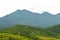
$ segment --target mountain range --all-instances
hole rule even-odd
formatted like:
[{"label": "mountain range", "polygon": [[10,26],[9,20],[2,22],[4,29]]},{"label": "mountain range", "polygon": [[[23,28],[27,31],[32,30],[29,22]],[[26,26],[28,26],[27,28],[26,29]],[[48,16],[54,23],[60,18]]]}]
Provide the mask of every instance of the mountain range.
[{"label": "mountain range", "polygon": [[56,15],[53,15],[47,12],[43,12],[42,14],[36,13],[34,13],[30,11],[23,9],[25,10],[18,10],[20,9],[16,10],[17,11],[13,12],[12,13],[1,18],[0,19],[0,29],[11,26],[19,24],[24,25],[36,26],[40,28],[43,28],[51,26],[58,24],[60,24],[60,13]]}]

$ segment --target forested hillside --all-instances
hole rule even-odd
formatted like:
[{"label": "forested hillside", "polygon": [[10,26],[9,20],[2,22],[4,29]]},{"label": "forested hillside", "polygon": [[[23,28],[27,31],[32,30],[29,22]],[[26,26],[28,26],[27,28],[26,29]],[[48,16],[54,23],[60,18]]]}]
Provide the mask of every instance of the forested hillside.
[{"label": "forested hillside", "polygon": [[52,31],[53,32],[57,34],[60,34],[60,24],[56,24],[58,25],[54,25],[52,26],[47,28],[47,29]]},{"label": "forested hillside", "polygon": [[[4,37],[8,38],[6,40],[59,40],[60,37],[56,34],[50,31],[51,30],[40,29],[42,28],[37,28],[33,26],[23,25],[14,25],[16,26],[12,26],[8,28],[3,28],[5,29],[0,30],[0,37],[1,35],[0,39],[1,37],[2,39],[3,40],[6,38]],[[11,38],[12,39],[10,39],[10,38]]]}]

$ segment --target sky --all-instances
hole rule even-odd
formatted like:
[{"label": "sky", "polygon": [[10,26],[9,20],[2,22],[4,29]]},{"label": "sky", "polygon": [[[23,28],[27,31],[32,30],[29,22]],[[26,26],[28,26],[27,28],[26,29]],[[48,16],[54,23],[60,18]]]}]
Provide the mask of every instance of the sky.
[{"label": "sky", "polygon": [[22,10],[25,9],[33,12],[40,13],[45,12],[45,11],[50,13],[54,15],[58,13],[60,13],[60,0],[0,0],[0,17],[2,17],[11,13],[17,10],[18,9]]}]

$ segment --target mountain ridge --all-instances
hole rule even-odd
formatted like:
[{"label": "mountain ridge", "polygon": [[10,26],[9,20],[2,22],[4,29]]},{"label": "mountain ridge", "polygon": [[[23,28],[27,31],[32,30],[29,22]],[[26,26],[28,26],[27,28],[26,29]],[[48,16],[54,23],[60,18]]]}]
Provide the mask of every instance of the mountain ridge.
[{"label": "mountain ridge", "polygon": [[[37,14],[42,14],[46,13],[50,14],[54,16],[54,15],[50,13],[46,11],[45,11],[41,13],[33,12],[25,9],[19,10],[21,9],[18,9],[14,11],[9,14],[5,15],[6,16],[0,17],[1,18],[2,18],[13,13],[13,12],[20,11],[27,11]],[[59,15],[60,13],[56,14],[55,15]]]},{"label": "mountain ridge", "polygon": [[54,15],[46,11],[45,11],[41,13],[33,12],[25,9],[19,10],[21,9],[18,9],[14,11],[9,14],[5,15],[6,16],[1,17],[0,18],[2,18],[9,15],[10,15],[15,12],[20,11],[26,11],[36,14],[41,15],[42,13],[42,15],[46,13],[54,16],[59,15],[60,15],[60,13]]},{"label": "mountain ridge", "polygon": [[43,12],[42,14],[34,13],[30,11],[23,9],[25,10],[18,10],[20,9],[16,10],[17,11],[13,12],[10,14],[1,18],[0,21],[0,27],[2,28],[15,25],[18,24],[28,25],[40,27],[44,28],[50,26],[57,24],[60,24],[60,16],[55,16],[47,12]]}]

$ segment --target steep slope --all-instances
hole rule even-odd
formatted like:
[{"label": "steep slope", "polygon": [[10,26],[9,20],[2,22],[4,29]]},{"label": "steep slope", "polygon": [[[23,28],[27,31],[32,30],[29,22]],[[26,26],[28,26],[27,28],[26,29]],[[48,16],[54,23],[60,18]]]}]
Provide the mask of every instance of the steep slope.
[{"label": "steep slope", "polygon": [[14,12],[0,19],[0,29],[11,26],[18,24],[28,25],[32,26],[36,26],[40,28],[44,28],[50,26],[58,24],[60,24],[60,16],[56,15],[53,15],[47,12],[43,12],[42,14],[34,13],[24,9],[25,10],[17,10]]},{"label": "steep slope", "polygon": [[[18,24],[23,24],[30,25],[34,26],[43,27],[43,28],[47,26],[54,25],[50,22],[52,22],[49,18],[51,18],[53,16],[47,12],[44,12],[44,13],[40,15],[41,14],[31,12],[27,10],[16,10],[15,12],[11,13],[11,14],[6,16],[2,18],[1,17],[0,24],[0,28],[3,28],[8,26],[12,26]],[[44,15],[45,15],[45,16],[44,17]],[[49,16],[50,17],[48,17],[48,16]]]}]

